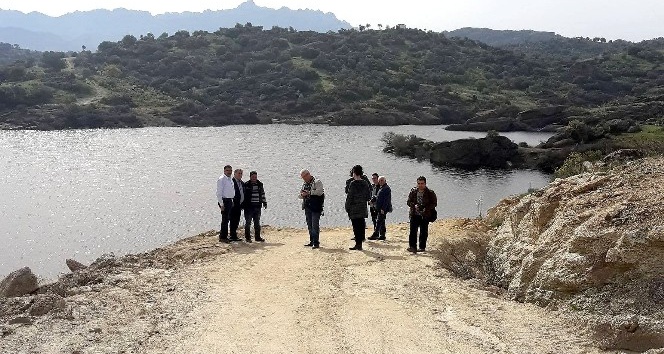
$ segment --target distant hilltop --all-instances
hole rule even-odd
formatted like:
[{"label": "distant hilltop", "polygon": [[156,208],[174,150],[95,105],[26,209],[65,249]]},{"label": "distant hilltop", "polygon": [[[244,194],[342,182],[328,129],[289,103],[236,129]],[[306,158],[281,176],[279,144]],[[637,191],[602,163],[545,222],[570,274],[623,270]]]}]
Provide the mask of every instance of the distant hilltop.
[{"label": "distant hilltop", "polygon": [[283,7],[278,9],[257,6],[252,0],[248,0],[234,9],[213,11],[173,13],[153,15],[146,11],[121,9],[109,10],[101,9],[82,12],[75,12],[56,17],[34,12],[26,14],[18,11],[8,10],[0,10],[0,42],[18,45],[22,48],[43,51],[79,51],[84,46],[93,50],[103,41],[117,41],[129,34],[137,36],[149,33],[159,36],[163,33],[171,34],[180,30],[194,31],[198,30],[211,31],[231,27],[238,23],[251,23],[255,26],[293,28],[300,31],[309,30],[319,32],[335,31],[352,27],[349,23],[338,19],[334,14],[315,10],[294,10]]}]

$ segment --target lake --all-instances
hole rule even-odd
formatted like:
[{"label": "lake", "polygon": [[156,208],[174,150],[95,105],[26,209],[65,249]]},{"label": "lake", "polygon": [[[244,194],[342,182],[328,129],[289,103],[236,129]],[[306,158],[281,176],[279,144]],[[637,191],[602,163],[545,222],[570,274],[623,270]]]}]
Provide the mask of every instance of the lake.
[{"label": "lake", "polygon": [[[437,192],[439,217],[474,217],[494,205],[502,198],[546,185],[551,176],[535,171],[479,171],[471,172],[434,168],[430,163],[401,158],[382,152],[381,136],[388,131],[415,135],[436,141],[485,136],[485,133],[445,131],[443,126],[359,127],[333,127],[322,125],[261,125],[195,128],[153,128],[106,130],[28,131],[0,131],[0,278],[22,266],[30,266],[35,273],[45,278],[52,278],[66,271],[64,260],[70,257],[87,264],[104,253],[126,254],[146,251],[185,237],[219,228],[220,218],[215,196],[216,182],[226,164],[245,170],[245,180],[250,170],[257,170],[259,179],[265,184],[268,206],[262,217],[263,225],[305,227],[304,217],[297,195],[302,183],[298,172],[305,167],[323,182],[326,192],[326,209],[321,226],[351,226],[343,209],[345,197],[344,188],[350,167],[360,163],[368,174],[375,172],[385,176],[393,192],[394,212],[388,216],[388,223],[407,221],[406,196],[420,174],[427,177],[429,187]],[[534,145],[548,138],[552,134],[515,132],[502,134],[517,142],[525,142]]]}]

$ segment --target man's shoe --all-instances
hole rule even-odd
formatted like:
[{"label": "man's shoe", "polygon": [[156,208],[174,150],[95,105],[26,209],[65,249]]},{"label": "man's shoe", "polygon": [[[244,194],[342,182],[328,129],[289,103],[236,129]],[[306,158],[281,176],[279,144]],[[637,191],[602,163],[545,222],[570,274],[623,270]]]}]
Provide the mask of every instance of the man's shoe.
[{"label": "man's shoe", "polygon": [[231,237],[229,240],[232,242],[237,242],[241,240],[237,237]]},{"label": "man's shoe", "polygon": [[248,243],[252,243],[252,239],[251,238],[247,238],[244,240]]},{"label": "man's shoe", "polygon": [[360,250],[360,251],[362,250],[362,246],[356,245],[357,246],[350,247],[349,250]]},{"label": "man's shoe", "polygon": [[373,235],[369,237],[368,240],[377,240],[380,238],[377,236]]},{"label": "man's shoe", "polygon": [[424,248],[420,248],[419,247],[418,252],[425,252],[425,249]]},{"label": "man's shoe", "polygon": [[319,244],[316,244],[312,246],[312,249],[316,249],[320,248]]},{"label": "man's shoe", "polygon": [[226,243],[230,243],[229,239],[227,238],[221,238],[220,237],[219,242]]},{"label": "man's shoe", "polygon": [[304,245],[306,247],[311,247],[315,245],[313,243],[309,243]]},{"label": "man's shoe", "polygon": [[378,240],[385,241],[386,239],[386,237],[385,236],[381,236],[376,239]]},{"label": "man's shoe", "polygon": [[413,247],[409,247],[408,249],[407,247],[407,251],[414,253],[417,253],[417,249]]},{"label": "man's shoe", "polygon": [[260,237],[257,237],[256,240],[258,242],[265,242],[265,239]]}]

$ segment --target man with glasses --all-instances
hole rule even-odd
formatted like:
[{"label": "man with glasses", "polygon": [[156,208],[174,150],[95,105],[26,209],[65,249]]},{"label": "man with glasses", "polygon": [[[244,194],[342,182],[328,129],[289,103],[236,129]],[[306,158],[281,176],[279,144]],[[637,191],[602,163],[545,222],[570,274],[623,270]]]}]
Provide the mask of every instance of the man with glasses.
[{"label": "man with glasses", "polygon": [[237,231],[240,221],[245,198],[244,193],[244,182],[242,181],[243,173],[243,169],[237,169],[234,171],[234,175],[232,179],[234,190],[235,195],[233,201],[233,206],[230,213],[230,241],[240,241],[237,235]]},{"label": "man with glasses", "polygon": [[217,182],[217,189],[216,193],[218,201],[218,205],[220,209],[222,217],[221,228],[219,236],[220,242],[228,243],[229,226],[230,214],[233,207],[233,200],[235,196],[235,191],[234,184],[231,177],[233,171],[231,165],[226,165],[224,168],[224,174],[220,176]]}]

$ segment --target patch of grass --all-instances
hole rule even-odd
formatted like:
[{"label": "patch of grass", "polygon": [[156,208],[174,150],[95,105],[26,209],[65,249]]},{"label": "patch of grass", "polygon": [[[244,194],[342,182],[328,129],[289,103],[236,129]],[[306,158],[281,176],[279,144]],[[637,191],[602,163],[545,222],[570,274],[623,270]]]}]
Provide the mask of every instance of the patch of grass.
[{"label": "patch of grass", "polygon": [[647,153],[664,153],[664,127],[652,125],[643,125],[641,131],[636,133],[629,133],[618,136],[615,139],[619,146],[623,148],[628,148],[644,150]]}]

